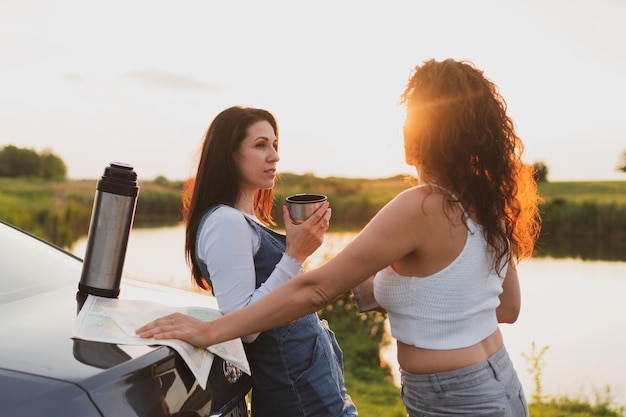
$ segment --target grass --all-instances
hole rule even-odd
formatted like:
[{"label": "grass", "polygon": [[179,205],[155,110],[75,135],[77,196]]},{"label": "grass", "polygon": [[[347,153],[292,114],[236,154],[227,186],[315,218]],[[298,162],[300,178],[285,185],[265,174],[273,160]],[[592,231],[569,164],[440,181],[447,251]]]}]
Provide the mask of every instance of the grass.
[{"label": "grass", "polygon": [[620,205],[626,205],[626,181],[579,181],[577,182],[547,182],[539,183],[539,191],[546,201],[553,201],[557,200],[581,203],[585,201],[595,201],[601,203],[612,203]]},{"label": "grass", "polygon": [[549,349],[549,345],[538,348],[534,342],[532,342],[530,352],[522,354],[529,365],[527,370],[533,377],[534,385],[534,390],[530,398],[529,411],[530,415],[534,417],[612,417],[624,417],[626,410],[625,406],[618,406],[613,403],[610,386],[606,387],[604,392],[595,392],[595,398],[591,400],[583,397],[573,398],[566,396],[555,397],[544,394],[541,377],[545,364],[543,360],[546,353]]}]

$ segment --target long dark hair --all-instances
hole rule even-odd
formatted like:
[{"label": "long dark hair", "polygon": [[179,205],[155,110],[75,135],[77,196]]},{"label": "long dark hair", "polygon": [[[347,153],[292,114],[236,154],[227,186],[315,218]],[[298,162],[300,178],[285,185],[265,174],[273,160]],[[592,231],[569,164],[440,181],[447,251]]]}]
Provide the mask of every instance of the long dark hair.
[{"label": "long dark hair", "polygon": [[[236,151],[247,134],[248,128],[256,122],[265,120],[271,124],[278,140],[278,127],[275,117],[266,110],[239,106],[234,106],[221,111],[210,124],[204,136],[200,150],[196,176],[186,181],[183,191],[183,217],[186,225],[185,252],[187,262],[191,269],[194,282],[201,288],[209,288],[208,282],[204,278],[197,264],[195,251],[198,228],[203,217],[210,208],[222,204],[234,207],[239,195],[241,178],[234,157]],[[273,205],[273,189],[260,189],[255,192],[254,203],[255,215],[267,225],[274,225],[271,213]]]},{"label": "long dark hair", "polygon": [[475,214],[478,223],[482,225],[488,243],[496,252],[495,267],[499,272],[509,254],[515,259],[531,256],[540,228],[540,219],[538,209],[539,198],[531,166],[524,164],[521,159],[523,145],[515,130],[513,121],[506,114],[506,103],[499,93],[496,85],[487,78],[471,62],[448,59],[441,62],[430,60],[415,68],[401,99],[406,106],[407,114],[404,131],[405,153],[408,162],[434,175],[441,184],[453,191],[465,209]]}]

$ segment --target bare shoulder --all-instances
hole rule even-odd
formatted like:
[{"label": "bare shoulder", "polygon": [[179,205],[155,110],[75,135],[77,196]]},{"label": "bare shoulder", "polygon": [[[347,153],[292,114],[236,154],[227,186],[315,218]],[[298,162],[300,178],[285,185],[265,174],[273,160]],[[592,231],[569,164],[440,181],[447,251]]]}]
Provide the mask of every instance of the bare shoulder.
[{"label": "bare shoulder", "polygon": [[[457,207],[451,207],[448,203],[450,199],[450,195],[446,190],[435,187],[424,185],[410,188],[398,194],[381,213],[384,220],[380,223],[399,234],[410,236],[414,243],[419,244],[430,241],[436,236],[450,236],[451,229],[456,229],[455,225],[461,225],[462,210]],[[461,236],[465,228],[460,228]]]},{"label": "bare shoulder", "polygon": [[418,186],[407,189],[401,192],[382,208],[372,220],[366,229],[373,231],[378,234],[388,233],[386,234],[406,235],[410,231],[409,236],[418,231],[433,227],[433,223],[439,223],[439,219],[443,219],[443,207],[444,197],[439,190],[424,186]]},{"label": "bare shoulder", "polygon": [[435,236],[450,235],[446,232],[449,224],[443,214],[444,195],[430,187],[413,187],[401,192],[376,214],[372,220],[342,252],[333,259],[337,262],[347,266],[345,270],[352,270],[360,264],[365,271],[363,275],[370,274],[414,254],[422,252],[422,247]]},{"label": "bare shoulder", "polygon": [[399,193],[388,205],[397,210],[407,210],[411,217],[415,217],[430,216],[438,214],[442,212],[443,205],[447,197],[446,192],[434,187],[427,185],[422,185],[410,188]]}]

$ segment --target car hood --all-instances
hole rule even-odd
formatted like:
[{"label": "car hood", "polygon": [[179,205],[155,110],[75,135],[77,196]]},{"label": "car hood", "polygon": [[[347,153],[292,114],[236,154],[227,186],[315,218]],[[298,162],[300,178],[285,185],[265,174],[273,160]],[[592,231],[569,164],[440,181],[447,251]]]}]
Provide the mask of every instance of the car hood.
[{"label": "car hood", "polygon": [[[0,305],[0,332],[2,339],[0,346],[0,368],[73,382],[78,382],[98,373],[103,369],[112,367],[155,350],[155,347],[120,345],[72,339],[72,329],[84,295],[77,292],[78,275],[59,280],[45,292],[30,296],[23,295],[18,299]],[[215,307],[214,298],[197,293],[123,278],[119,298],[130,299],[147,299],[157,302],[161,301],[166,303],[174,298],[183,298],[202,302],[209,307]]]}]

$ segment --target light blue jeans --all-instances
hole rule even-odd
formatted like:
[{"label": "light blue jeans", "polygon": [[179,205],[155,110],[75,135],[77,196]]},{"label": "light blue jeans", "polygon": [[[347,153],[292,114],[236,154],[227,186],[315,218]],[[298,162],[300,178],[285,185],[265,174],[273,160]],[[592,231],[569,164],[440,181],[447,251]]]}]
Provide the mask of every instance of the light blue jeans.
[{"label": "light blue jeans", "polygon": [[402,381],[401,396],[410,417],[472,416],[477,417],[528,417],[528,408],[522,387],[506,350],[503,346],[500,350],[483,362],[461,369],[433,374],[417,375],[402,371]]}]

